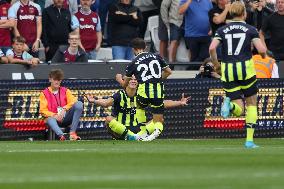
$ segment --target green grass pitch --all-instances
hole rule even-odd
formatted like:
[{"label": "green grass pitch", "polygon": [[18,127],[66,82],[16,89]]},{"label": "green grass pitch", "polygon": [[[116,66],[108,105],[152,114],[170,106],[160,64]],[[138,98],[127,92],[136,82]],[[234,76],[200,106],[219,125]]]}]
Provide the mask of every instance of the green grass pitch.
[{"label": "green grass pitch", "polygon": [[220,140],[158,140],[151,142],[107,141],[51,142],[0,142],[0,189],[92,189],[96,188],[107,189],[201,189],[284,189],[284,140],[278,139],[256,139],[256,143],[260,145],[260,148],[247,150],[243,146],[244,139]]}]

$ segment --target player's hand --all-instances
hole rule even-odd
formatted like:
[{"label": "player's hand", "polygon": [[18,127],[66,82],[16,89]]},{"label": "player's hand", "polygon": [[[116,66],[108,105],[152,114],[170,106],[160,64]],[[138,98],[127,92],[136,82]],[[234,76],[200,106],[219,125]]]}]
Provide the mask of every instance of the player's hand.
[{"label": "player's hand", "polygon": [[90,102],[94,103],[95,101],[95,97],[91,95],[85,95],[85,96],[89,102]]},{"label": "player's hand", "polygon": [[191,100],[191,96],[187,97],[184,96],[184,93],[182,93],[182,98],[180,99],[181,105],[182,106],[188,105],[190,100]]}]

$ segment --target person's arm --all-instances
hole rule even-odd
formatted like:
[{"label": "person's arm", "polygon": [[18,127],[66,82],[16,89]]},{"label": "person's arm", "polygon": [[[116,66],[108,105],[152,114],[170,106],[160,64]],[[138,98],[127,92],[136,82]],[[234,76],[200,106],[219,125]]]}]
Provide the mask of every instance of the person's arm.
[{"label": "person's arm", "polygon": [[167,79],[172,73],[172,71],[169,67],[165,67],[167,68],[163,69],[162,73],[162,77],[163,79]]},{"label": "person's arm", "polygon": [[19,64],[30,65],[32,64],[30,60],[28,59],[23,59],[25,60],[14,58],[14,54],[12,50],[8,50],[6,53],[6,55],[8,59],[9,63],[14,64]]},{"label": "person's arm", "polygon": [[72,108],[73,105],[77,102],[77,98],[73,95],[69,89],[67,89],[66,94],[67,103],[63,108],[67,111]]},{"label": "person's arm", "polygon": [[259,36],[260,38],[262,43],[267,50],[267,46],[265,42],[265,36],[263,35],[265,35],[263,31],[261,30],[260,29]]},{"label": "person's arm", "polygon": [[161,17],[165,25],[169,28],[169,11],[172,1],[170,0],[163,0],[162,2],[160,11]]},{"label": "person's arm", "polygon": [[216,49],[220,42],[218,39],[214,38],[213,39],[210,45],[209,49],[209,53],[213,63],[215,65],[219,64],[217,55],[216,50]]},{"label": "person's arm", "polygon": [[40,94],[40,111],[39,109],[40,114],[44,117],[51,117],[57,114],[54,113],[49,111],[48,108],[48,103],[46,99],[44,94],[43,93],[42,91]]},{"label": "person's arm", "polygon": [[213,17],[213,21],[216,25],[217,24],[225,23],[227,14],[228,14],[230,7],[231,4],[229,3],[225,5],[225,7],[224,11],[220,14],[215,13]]},{"label": "person's arm", "polygon": [[190,97],[185,97],[183,92],[182,95],[181,99],[177,101],[171,100],[164,100],[164,108],[168,109],[169,108],[179,107],[183,106],[188,105],[189,101],[192,98]]},{"label": "person's arm", "polygon": [[36,41],[33,43],[32,50],[34,52],[38,51],[40,43],[40,39],[42,34],[42,18],[43,17],[39,16],[37,18],[37,28]]},{"label": "person's arm", "polygon": [[98,52],[101,47],[102,39],[101,24],[99,16],[98,19],[98,23],[96,29],[97,40],[96,49],[94,49]]},{"label": "person's arm", "polygon": [[98,99],[96,100],[93,96],[89,95],[88,95],[85,97],[89,100],[88,101],[93,103],[99,106],[101,106],[105,108],[106,108],[113,105],[114,100],[111,97],[106,99]]},{"label": "person's arm", "polygon": [[253,43],[258,52],[258,54],[259,54],[263,57],[261,58],[265,58],[267,49],[259,38],[256,38],[252,40]]},{"label": "person's arm", "polygon": [[180,6],[178,11],[180,15],[181,14],[184,14],[185,13],[192,2],[192,0],[185,0],[187,1],[183,0],[181,2],[181,6]]},{"label": "person's arm", "polygon": [[17,28],[17,10],[15,4],[11,6],[8,11],[8,19],[12,21],[14,23],[13,32],[15,36],[20,36],[20,34]]},{"label": "person's arm", "polygon": [[0,28],[14,28],[15,24],[15,20],[13,19],[9,19],[7,20],[0,20]]}]

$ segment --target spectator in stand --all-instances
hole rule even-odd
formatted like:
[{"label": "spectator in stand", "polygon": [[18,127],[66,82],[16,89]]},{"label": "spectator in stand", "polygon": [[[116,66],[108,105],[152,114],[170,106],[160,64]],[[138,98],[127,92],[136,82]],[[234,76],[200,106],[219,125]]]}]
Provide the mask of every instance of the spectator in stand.
[{"label": "spectator in stand", "polygon": [[41,9],[39,5],[29,0],[22,0],[15,2],[10,8],[8,12],[8,17],[15,22],[14,33],[15,36],[20,36],[24,37],[29,48],[29,53],[34,57],[38,57],[38,51],[40,44],[40,40],[42,33],[42,24]]},{"label": "spectator in stand", "polygon": [[255,54],[252,58],[254,62],[254,64],[256,71],[256,77],[259,78],[279,78],[278,67],[275,61],[275,59],[270,56],[267,55],[265,58],[261,57],[261,55],[257,54]]},{"label": "spectator in stand", "polygon": [[6,58],[5,55],[1,49],[0,50],[0,65],[2,63],[7,64],[8,62],[7,56]]},{"label": "spectator in stand", "polygon": [[13,39],[12,49],[9,49],[6,53],[9,63],[14,64],[22,64],[27,65],[34,66],[38,65],[39,61],[39,59],[37,58],[35,58],[27,52],[25,50],[25,45],[26,41],[24,37],[20,36],[18,36]]},{"label": "spectator in stand", "polygon": [[216,0],[217,6],[215,6],[210,10],[208,14],[209,14],[209,19],[212,31],[212,36],[214,36],[217,29],[225,25],[227,20],[231,19],[230,18],[228,11],[229,13],[230,4],[231,6],[230,0]]},{"label": "spectator in stand", "polygon": [[[102,31],[104,38],[102,39],[105,39],[107,44],[108,45],[109,45],[110,37],[111,37],[110,35],[111,31],[109,27],[108,26],[106,27],[107,17],[109,9],[110,8],[112,4],[117,3],[118,0],[102,0],[101,2],[100,0],[99,13],[101,24]],[[106,30],[104,29],[108,29]],[[106,33],[104,32],[106,31]]]},{"label": "spectator in stand", "polygon": [[80,0],[80,4],[81,6],[79,10],[75,15],[79,21],[80,25],[80,31],[81,41],[82,45],[87,53],[88,57],[88,59],[92,59],[94,60],[96,59],[96,55],[99,50],[101,46],[102,38],[102,34],[101,30],[100,19],[97,13],[91,10],[91,6],[92,0]]},{"label": "spectator in stand", "polygon": [[179,44],[179,40],[180,40],[183,34],[183,32],[181,26],[183,22],[183,16],[179,14],[178,14],[177,10],[179,6],[179,0],[163,0],[161,7],[161,17],[163,21],[166,26],[167,30],[171,31],[170,32],[170,38],[169,57],[169,63],[172,63],[176,61],[176,57],[177,49]]},{"label": "spectator in stand", "polygon": [[160,15],[160,9],[162,1],[163,0],[133,0],[134,2],[134,6],[138,7],[142,14],[143,20],[142,19],[142,23],[140,26],[139,36],[140,38],[144,38],[145,32],[147,28],[148,20],[149,17],[157,15]]},{"label": "spectator in stand", "polygon": [[250,2],[251,7],[252,21],[252,25],[258,29],[256,30],[260,30],[264,22],[274,11],[275,10],[267,6],[266,0],[257,0],[259,1]]},{"label": "spectator in stand", "polygon": [[63,141],[67,139],[67,138],[62,131],[59,126],[64,127],[71,125],[69,139],[72,140],[82,140],[76,133],[76,132],[83,109],[83,103],[77,100],[73,95],[70,90],[64,87],[61,87],[61,83],[63,79],[63,74],[62,70],[58,69],[57,70],[53,70],[49,73],[49,77],[50,87],[43,90],[40,94],[40,113],[45,119],[47,126],[51,128],[56,134],[59,138],[59,140]]},{"label": "spectator in stand", "polygon": [[276,2],[277,12],[274,13],[269,16],[264,23],[260,31],[260,37],[263,43],[265,44],[265,34],[270,33],[271,37],[269,46],[269,50],[271,50],[276,60],[284,60],[284,42],[283,44],[284,38],[284,0],[276,0]]},{"label": "spectator in stand", "polygon": [[7,0],[0,0],[0,47],[2,50],[4,54],[5,54],[7,50],[11,48],[12,43],[11,42],[11,33],[12,27],[13,29],[15,25],[15,21],[10,19],[8,19],[8,11],[11,5],[10,4]]},{"label": "spectator in stand", "polygon": [[138,37],[139,27],[142,23],[142,15],[139,9],[131,4],[131,0],[120,0],[120,2],[111,6],[109,10],[109,20],[111,28],[111,40],[113,59],[118,59],[133,60],[134,56],[131,45],[131,41],[135,38]]},{"label": "spectator in stand", "polygon": [[[73,15],[78,12],[78,5],[77,0],[62,0],[63,2],[63,8],[68,9],[69,9],[70,13]],[[45,8],[49,7],[50,5],[54,4],[54,0],[46,0],[45,4]]]},{"label": "spectator in stand", "polygon": [[88,62],[88,57],[86,53],[80,46],[80,38],[79,34],[75,33],[71,33],[69,34],[69,38],[68,40],[69,46],[65,45],[60,46],[57,50],[54,56],[51,61],[53,63],[59,63],[66,62],[64,63],[77,62]]},{"label": "spectator in stand", "polygon": [[69,33],[73,31],[74,32],[79,34],[79,23],[78,19],[74,16],[71,16],[69,9],[67,9],[63,8],[63,1],[65,0],[53,0],[55,4],[53,4],[43,10],[43,30],[42,41],[45,48],[46,57],[46,61],[50,61],[54,55],[60,45],[68,45],[68,41]]},{"label": "spectator in stand", "polygon": [[185,42],[191,53],[191,61],[202,61],[209,56],[208,51],[211,39],[209,33],[210,35],[210,25],[209,21],[208,12],[213,8],[212,4],[210,0],[181,0],[180,3],[179,14],[185,14]]}]

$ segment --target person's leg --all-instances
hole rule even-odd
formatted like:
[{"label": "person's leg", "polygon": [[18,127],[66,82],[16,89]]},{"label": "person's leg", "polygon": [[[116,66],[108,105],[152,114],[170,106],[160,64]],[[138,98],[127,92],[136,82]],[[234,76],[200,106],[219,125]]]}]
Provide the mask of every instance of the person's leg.
[{"label": "person's leg", "polygon": [[125,59],[128,60],[132,61],[134,59],[134,55],[133,51],[131,47],[126,47],[126,55]]},{"label": "person's leg", "polygon": [[194,37],[186,37],[186,42],[188,47],[191,54],[190,60],[191,62],[198,61],[198,57],[200,49],[199,46],[198,38]]},{"label": "person's leg", "polygon": [[257,118],[257,95],[252,95],[254,96],[247,97],[246,100],[246,104],[247,108],[246,113],[246,126],[247,134],[246,141],[249,142],[253,142],[254,131],[256,126]]},{"label": "person's leg", "polygon": [[254,144],[253,140],[254,132],[256,126],[258,114],[257,109],[257,93],[258,91],[256,83],[257,83],[256,76],[244,81],[241,87],[242,87],[243,92],[245,97],[246,105],[246,125],[247,135],[246,140],[245,147],[250,148],[254,148],[258,147],[258,146]]},{"label": "person's leg", "polygon": [[116,60],[121,59],[125,59],[125,56],[126,52],[125,47],[121,46],[112,46],[112,51],[113,59]]},{"label": "person's leg", "polygon": [[226,91],[226,96],[224,99],[221,110],[221,116],[225,118],[227,118],[232,114],[238,117],[242,115],[244,111],[244,107],[242,97],[243,97],[241,89],[238,83],[233,81],[231,82],[222,82],[225,93]]},{"label": "person's leg", "polygon": [[171,63],[176,61],[176,57],[177,51],[179,45],[179,41],[181,37],[181,29],[177,26],[174,24],[170,24],[170,39],[169,56],[169,62]]},{"label": "person's leg", "polygon": [[106,123],[107,127],[111,130],[112,134],[113,132],[115,137],[116,135],[119,139],[132,140],[137,140],[136,135],[132,132],[127,129],[126,126],[119,122],[113,117],[111,116],[107,116],[106,119]]},{"label": "person's leg", "polygon": [[[76,131],[80,120],[81,114],[82,116],[83,107],[83,103],[81,101],[77,101],[72,107],[69,111],[67,111],[64,119],[62,124],[69,124],[71,121],[70,134],[70,139],[71,141],[73,136],[76,138],[77,138]],[[74,139],[76,140],[78,139]]]},{"label": "person's leg", "polygon": [[159,48],[160,48],[159,50],[160,56],[167,59],[168,57],[168,30],[166,26],[162,20],[160,16],[159,18],[159,22],[158,35],[160,41]]},{"label": "person's leg", "polygon": [[58,45],[54,45],[52,43],[49,47],[48,51],[46,53],[46,62],[50,61],[52,59],[56,52],[58,48]]},{"label": "person's leg", "polygon": [[52,129],[58,137],[60,137],[64,135],[64,134],[60,128],[56,119],[52,117],[50,117],[46,119],[46,125]]},{"label": "person's leg", "polygon": [[209,49],[208,51],[211,42],[211,38],[208,36],[204,37],[200,37],[199,40],[200,47],[199,54],[197,60],[199,61],[203,61],[207,58],[210,57],[209,53]]}]

